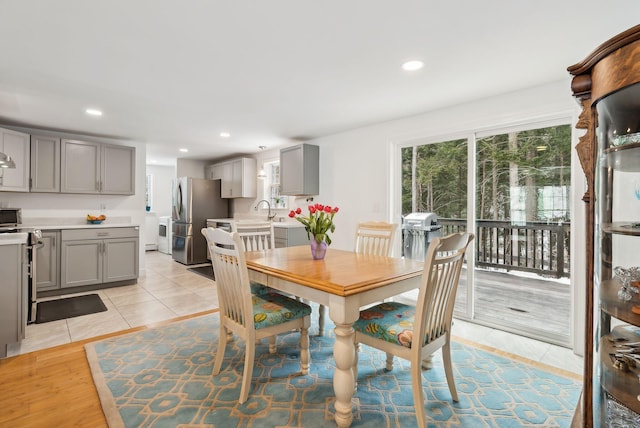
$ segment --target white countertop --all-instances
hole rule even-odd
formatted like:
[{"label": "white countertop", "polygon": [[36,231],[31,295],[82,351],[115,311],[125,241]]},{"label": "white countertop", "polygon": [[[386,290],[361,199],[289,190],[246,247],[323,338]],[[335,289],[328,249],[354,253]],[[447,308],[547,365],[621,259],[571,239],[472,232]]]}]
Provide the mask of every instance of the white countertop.
[{"label": "white countertop", "polygon": [[23,232],[18,232],[14,233],[0,233],[0,245],[15,245],[24,244],[27,242],[28,234]]},{"label": "white countertop", "polygon": [[120,223],[109,223],[106,221],[100,224],[92,224],[88,223],[84,224],[65,224],[53,225],[29,226],[42,230],[58,230],[79,229],[102,228],[110,228],[133,227],[138,227],[138,224]]},{"label": "white countertop", "polygon": [[[256,218],[255,219],[249,218],[236,219],[230,218],[224,218],[220,219],[207,219],[207,221],[217,222],[224,223],[237,222],[235,223],[249,222],[264,221],[264,219],[260,219]],[[304,225],[303,225],[297,221],[273,221],[273,228],[296,228],[300,227],[304,228]]]},{"label": "white countertop", "polygon": [[287,221],[283,222],[275,222],[273,223],[274,227],[287,228],[304,228],[304,225],[296,221],[294,222],[290,222]]},{"label": "white countertop", "polygon": [[111,228],[134,227],[138,227],[138,224],[132,224],[130,216],[108,216],[107,219],[100,224],[89,224],[84,215],[80,217],[38,217],[24,218],[20,227],[44,230],[82,229],[95,228]]}]

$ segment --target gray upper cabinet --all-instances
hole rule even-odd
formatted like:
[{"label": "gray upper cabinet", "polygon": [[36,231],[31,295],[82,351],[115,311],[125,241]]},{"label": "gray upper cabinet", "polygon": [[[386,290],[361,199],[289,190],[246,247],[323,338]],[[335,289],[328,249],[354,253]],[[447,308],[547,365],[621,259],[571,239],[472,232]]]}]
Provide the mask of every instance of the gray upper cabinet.
[{"label": "gray upper cabinet", "polygon": [[48,136],[31,135],[31,147],[30,190],[33,192],[60,192],[60,138]]},{"label": "gray upper cabinet", "polygon": [[61,167],[61,191],[67,193],[99,193],[100,167],[100,144],[96,143],[70,140],[62,140]]},{"label": "gray upper cabinet", "polygon": [[103,144],[101,148],[101,193],[131,195],[135,194],[135,148],[126,146],[110,145]]},{"label": "gray upper cabinet", "polygon": [[257,163],[255,159],[251,158],[239,158],[211,165],[206,167],[206,178],[211,179],[221,179],[221,198],[255,198],[257,195],[257,182],[256,169]]},{"label": "gray upper cabinet", "polygon": [[280,194],[294,196],[319,195],[319,147],[314,145],[306,144],[302,144],[294,146],[280,149]]},{"label": "gray upper cabinet", "polygon": [[94,193],[131,195],[135,193],[135,148],[131,147],[104,144],[72,140],[62,140],[61,161],[61,191],[65,193]]},{"label": "gray upper cabinet", "polygon": [[15,168],[7,168],[2,172],[3,176],[0,180],[0,191],[29,192],[29,176],[30,162],[29,157],[30,147],[30,136],[27,134],[7,129],[0,128],[0,151],[10,157],[15,162]]},{"label": "gray upper cabinet", "polygon": [[210,165],[205,168],[205,178],[212,180],[218,179],[222,179],[223,171],[222,172],[223,168],[222,165],[218,164],[213,164],[215,165]]}]

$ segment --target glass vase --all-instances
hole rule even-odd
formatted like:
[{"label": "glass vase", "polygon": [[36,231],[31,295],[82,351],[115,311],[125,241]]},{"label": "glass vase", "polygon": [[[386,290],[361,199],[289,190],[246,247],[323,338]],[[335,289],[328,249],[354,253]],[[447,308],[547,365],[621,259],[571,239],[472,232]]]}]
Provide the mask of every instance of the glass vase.
[{"label": "glass vase", "polygon": [[320,260],[324,259],[328,245],[325,241],[323,241],[319,243],[315,239],[312,239],[310,244],[311,252],[312,256],[314,260]]}]

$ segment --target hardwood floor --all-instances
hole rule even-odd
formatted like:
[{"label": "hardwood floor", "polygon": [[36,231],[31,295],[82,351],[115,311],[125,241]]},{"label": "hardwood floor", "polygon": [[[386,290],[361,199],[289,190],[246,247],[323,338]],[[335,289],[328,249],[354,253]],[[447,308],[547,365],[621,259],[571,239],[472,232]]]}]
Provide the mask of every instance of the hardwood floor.
[{"label": "hardwood floor", "polygon": [[172,320],[118,332],[0,360],[0,427],[75,427],[84,427],[99,428],[107,425],[86,357],[84,347],[86,343],[166,324],[175,321],[214,312],[214,310],[177,318]]}]

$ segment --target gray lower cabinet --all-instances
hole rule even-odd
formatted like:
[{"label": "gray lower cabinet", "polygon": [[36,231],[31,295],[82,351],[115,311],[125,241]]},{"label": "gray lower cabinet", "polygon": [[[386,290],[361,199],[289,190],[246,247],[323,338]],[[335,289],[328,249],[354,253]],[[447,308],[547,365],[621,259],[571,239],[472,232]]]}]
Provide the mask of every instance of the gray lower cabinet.
[{"label": "gray lower cabinet", "polygon": [[27,311],[27,273],[25,244],[12,244],[10,245],[0,245],[0,279],[0,358],[7,357],[7,344],[21,342],[25,335]]},{"label": "gray lower cabinet", "polygon": [[37,250],[36,257],[36,279],[37,291],[46,291],[60,288],[60,278],[59,274],[60,256],[60,231],[43,231],[41,240],[42,244]]},{"label": "gray lower cabinet", "polygon": [[136,279],[138,275],[138,269],[139,227],[127,227],[123,228],[106,228],[61,230],[61,287],[64,288],[115,282]]},{"label": "gray lower cabinet", "polygon": [[293,246],[306,245],[310,243],[307,233],[304,227],[276,227],[274,224],[274,231],[275,247],[278,248]]}]

